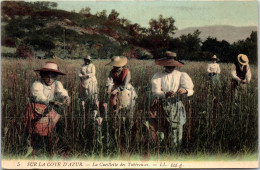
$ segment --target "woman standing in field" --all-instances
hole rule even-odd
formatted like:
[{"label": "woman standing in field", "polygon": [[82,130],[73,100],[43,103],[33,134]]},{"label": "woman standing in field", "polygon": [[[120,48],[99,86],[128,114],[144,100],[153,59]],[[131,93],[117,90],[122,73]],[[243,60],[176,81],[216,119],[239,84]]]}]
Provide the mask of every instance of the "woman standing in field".
[{"label": "woman standing in field", "polygon": [[83,98],[90,97],[96,100],[97,100],[98,89],[97,84],[97,80],[95,75],[96,73],[95,65],[93,64],[90,56],[86,56],[88,57],[84,58],[84,63],[81,67],[79,72],[79,76],[81,81],[81,86],[83,89]]},{"label": "woman standing in field", "polygon": [[214,86],[215,85],[219,83],[219,75],[221,70],[220,69],[219,64],[217,64],[218,59],[219,60],[215,54],[212,58],[212,63],[208,64],[207,71],[211,80]]},{"label": "woman standing in field", "polygon": [[114,113],[115,112],[120,108],[118,107],[123,108],[127,107],[127,108],[131,109],[133,108],[135,104],[135,100],[137,97],[137,95],[134,88],[130,83],[131,78],[131,74],[129,69],[125,68],[125,66],[127,63],[127,58],[125,57],[121,57],[117,56],[112,58],[111,62],[107,64],[113,66],[113,68],[110,72],[107,81],[106,85],[107,87],[107,92],[110,96],[109,104],[111,109]]},{"label": "woman standing in field", "polygon": [[164,67],[164,71],[160,71],[156,73],[153,77],[151,81],[152,85],[152,92],[155,98],[152,105],[151,109],[150,114],[152,120],[151,124],[152,134],[153,140],[158,144],[159,140],[156,134],[160,134],[161,138],[166,138],[165,140],[166,144],[170,142],[170,146],[178,146],[178,144],[181,144],[183,131],[183,126],[186,122],[186,112],[183,103],[179,100],[180,95],[185,95],[190,96],[194,94],[193,88],[194,86],[192,81],[188,74],[184,72],[181,72],[175,69],[177,67],[182,67],[184,64],[176,60],[175,61],[176,53],[170,52],[172,53],[167,52],[165,58],[159,59],[155,61],[155,64],[159,65]]},{"label": "woman standing in field", "polygon": [[114,133],[117,137],[115,138],[119,139],[120,148],[123,154],[128,150],[130,150],[128,145],[132,140],[130,142],[126,142],[130,140],[129,131],[131,134],[131,139],[135,136],[131,130],[134,125],[133,116],[133,110],[137,96],[134,87],[130,84],[131,76],[129,69],[125,68],[125,66],[127,63],[127,57],[122,57],[116,56],[112,58],[111,62],[107,64],[113,66],[113,68],[110,72],[106,83],[108,96],[110,94],[109,105],[110,111],[112,115],[113,119],[113,125]]},{"label": "woman standing in field", "polygon": [[56,125],[56,129],[58,137],[56,141],[62,140],[63,135],[62,130],[64,128],[59,120],[62,117],[52,108],[55,106],[60,106],[64,104],[68,106],[70,103],[70,98],[68,94],[67,90],[65,90],[61,82],[57,80],[58,75],[66,75],[59,70],[57,64],[52,62],[46,62],[43,68],[34,71],[39,72],[41,79],[40,81],[36,81],[32,84],[31,91],[31,96],[30,103],[27,109],[24,120],[24,124],[29,134],[31,141],[30,145],[32,146],[34,151],[46,147],[47,151],[51,151],[53,143],[52,144],[53,131]]},{"label": "woman standing in field", "polygon": [[231,73],[232,77],[231,86],[231,97],[233,98],[237,88],[240,86],[240,88],[241,86],[244,90],[246,86],[246,83],[249,83],[251,80],[251,72],[249,64],[249,60],[247,56],[243,54],[239,54],[237,57],[237,59],[233,65],[232,64]]}]

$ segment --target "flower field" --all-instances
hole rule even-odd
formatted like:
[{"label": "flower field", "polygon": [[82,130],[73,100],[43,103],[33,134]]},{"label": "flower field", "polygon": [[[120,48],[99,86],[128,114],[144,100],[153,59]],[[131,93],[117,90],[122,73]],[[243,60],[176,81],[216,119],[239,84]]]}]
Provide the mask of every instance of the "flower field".
[{"label": "flower field", "polygon": [[[152,156],[167,155],[185,155],[201,153],[206,154],[245,154],[256,153],[258,150],[258,110],[257,65],[251,65],[252,79],[246,90],[239,89],[236,99],[232,100],[230,95],[231,77],[230,71],[231,63],[220,63],[221,71],[220,77],[221,85],[213,88],[208,78],[206,70],[207,66],[207,62],[192,62],[186,61],[184,67],[180,68],[180,71],[187,72],[193,80],[194,86],[194,95],[190,97],[183,96],[182,100],[185,106],[187,114],[187,121],[184,127],[183,142],[181,146],[173,149],[172,142],[165,143],[162,133],[159,145],[154,144],[151,139],[151,135],[148,129],[150,121],[149,110],[153,100],[151,93],[151,78],[157,71],[162,69],[151,60],[147,61],[131,60],[127,63],[131,73],[131,82],[137,91],[138,97],[136,102],[136,106],[133,113],[122,112],[117,119],[117,125],[114,126],[113,118],[106,107],[107,100],[105,87],[107,76],[112,68],[104,65],[110,60],[93,60],[96,68],[99,91],[98,113],[95,114],[91,106],[86,103],[88,112],[83,111],[79,95],[80,80],[78,76],[78,72],[83,60],[65,60],[53,59],[67,75],[58,77],[68,91],[71,98],[71,104],[67,107],[58,108],[57,111],[62,116],[64,132],[64,141],[68,146],[66,152],[66,156],[81,157],[97,156],[110,157],[117,156],[123,153],[130,155],[148,155]],[[30,91],[30,87],[34,81],[40,78],[34,70],[40,68],[46,60],[30,59],[10,59],[2,58],[1,104],[2,122],[2,156],[18,157],[22,158],[28,152],[28,137],[22,123],[26,107],[29,102]],[[58,155],[63,153],[62,148],[55,146],[55,142],[53,142],[53,151]],[[122,147],[122,141],[124,141],[124,147]]]}]

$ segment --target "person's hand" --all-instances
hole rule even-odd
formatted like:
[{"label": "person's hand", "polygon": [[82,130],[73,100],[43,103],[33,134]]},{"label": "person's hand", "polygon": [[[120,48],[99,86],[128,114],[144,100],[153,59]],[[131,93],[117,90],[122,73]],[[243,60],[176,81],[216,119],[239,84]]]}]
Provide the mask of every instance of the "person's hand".
[{"label": "person's hand", "polygon": [[118,89],[116,89],[110,94],[115,95],[119,92]]},{"label": "person's hand", "polygon": [[165,98],[171,98],[175,96],[175,93],[172,91],[168,91],[170,92],[166,92],[165,96],[167,97]]},{"label": "person's hand", "polygon": [[187,94],[188,92],[186,89],[182,88],[180,88],[177,92],[177,94]]},{"label": "person's hand", "polygon": [[244,84],[246,83],[246,80],[241,80],[241,83]]},{"label": "person's hand", "polygon": [[70,100],[69,96],[65,96],[63,102],[65,105],[69,106],[70,102]]}]

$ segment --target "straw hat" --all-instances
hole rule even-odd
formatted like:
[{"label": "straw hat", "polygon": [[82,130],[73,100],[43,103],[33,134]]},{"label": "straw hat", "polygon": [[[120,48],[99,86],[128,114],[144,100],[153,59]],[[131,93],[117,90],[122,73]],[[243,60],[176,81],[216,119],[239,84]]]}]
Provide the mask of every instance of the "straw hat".
[{"label": "straw hat", "polygon": [[219,60],[215,54],[212,58],[212,60]]},{"label": "straw hat", "polygon": [[65,75],[67,74],[60,72],[62,71],[59,71],[58,65],[56,63],[52,62],[46,62],[44,66],[41,68],[34,71],[45,72],[51,72],[61,75]]},{"label": "straw hat", "polygon": [[168,51],[167,50],[165,54],[168,56],[173,57],[177,57],[177,54],[174,52]]},{"label": "straw hat", "polygon": [[155,60],[155,64],[162,66],[170,66],[181,67],[185,64],[181,62],[176,60],[177,55],[176,54],[176,53],[170,51],[166,51],[165,56],[166,54],[166,57],[159,59]]},{"label": "straw hat", "polygon": [[91,56],[88,56],[83,59],[85,60],[90,60],[91,62]]},{"label": "straw hat", "polygon": [[117,67],[121,67],[126,65],[127,63],[127,58],[125,57],[115,56],[110,60],[112,61],[105,65],[109,65]]},{"label": "straw hat", "polygon": [[242,65],[248,65],[249,61],[248,57],[247,56],[243,54],[239,54],[237,57],[238,62]]}]

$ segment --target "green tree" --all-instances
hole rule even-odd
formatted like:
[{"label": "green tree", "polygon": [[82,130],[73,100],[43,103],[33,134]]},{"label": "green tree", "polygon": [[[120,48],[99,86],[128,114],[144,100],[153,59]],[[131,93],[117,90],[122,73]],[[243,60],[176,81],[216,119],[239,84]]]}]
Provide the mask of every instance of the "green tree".
[{"label": "green tree", "polygon": [[147,35],[145,38],[148,43],[149,48],[151,48],[152,52],[155,57],[156,58],[160,57],[161,54],[164,53],[165,50],[169,48],[169,42],[171,38],[171,37],[175,32],[177,29],[174,25],[175,21],[172,17],[166,18],[168,17],[164,18],[161,14],[158,19],[159,20],[152,19],[150,20]]}]

